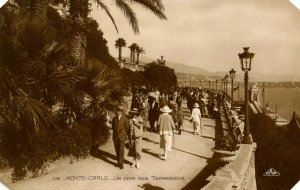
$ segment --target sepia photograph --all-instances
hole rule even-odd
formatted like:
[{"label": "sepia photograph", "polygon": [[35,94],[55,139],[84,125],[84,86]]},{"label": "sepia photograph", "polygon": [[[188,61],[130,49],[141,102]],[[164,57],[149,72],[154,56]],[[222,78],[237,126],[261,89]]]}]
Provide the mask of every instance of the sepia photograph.
[{"label": "sepia photograph", "polygon": [[0,190],[239,190],[300,190],[300,0],[99,0],[0,0]]}]

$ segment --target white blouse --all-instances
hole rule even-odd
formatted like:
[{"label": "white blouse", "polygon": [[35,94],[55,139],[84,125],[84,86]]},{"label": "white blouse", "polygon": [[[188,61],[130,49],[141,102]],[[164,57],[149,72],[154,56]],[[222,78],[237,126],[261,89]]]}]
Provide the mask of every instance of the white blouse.
[{"label": "white blouse", "polygon": [[193,108],[192,110],[192,114],[190,120],[200,122],[201,116],[201,114],[200,109],[196,108]]}]

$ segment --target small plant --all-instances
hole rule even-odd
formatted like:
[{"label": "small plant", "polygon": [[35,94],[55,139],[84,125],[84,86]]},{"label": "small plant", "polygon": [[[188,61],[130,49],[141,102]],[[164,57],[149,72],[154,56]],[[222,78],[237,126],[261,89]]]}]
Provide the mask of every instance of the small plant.
[{"label": "small plant", "polygon": [[234,151],[238,149],[237,145],[237,141],[230,135],[228,134],[224,136],[222,136],[218,141],[217,139],[215,149],[218,150],[230,151]]}]

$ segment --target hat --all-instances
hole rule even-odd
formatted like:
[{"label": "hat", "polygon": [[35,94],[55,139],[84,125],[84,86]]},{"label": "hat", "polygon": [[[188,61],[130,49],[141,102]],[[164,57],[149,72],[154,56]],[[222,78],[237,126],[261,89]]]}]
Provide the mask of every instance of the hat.
[{"label": "hat", "polygon": [[140,114],[140,112],[138,108],[134,108],[128,112],[131,114]]},{"label": "hat", "polygon": [[149,92],[148,95],[149,96],[153,97],[157,99],[158,97],[158,95],[154,92]]},{"label": "hat", "polygon": [[199,104],[197,103],[196,102],[193,106],[193,108],[199,108]]},{"label": "hat", "polygon": [[173,111],[167,106],[165,106],[159,110],[164,113],[169,113]]},{"label": "hat", "polygon": [[119,111],[123,111],[123,107],[122,106],[118,106],[116,110]]}]

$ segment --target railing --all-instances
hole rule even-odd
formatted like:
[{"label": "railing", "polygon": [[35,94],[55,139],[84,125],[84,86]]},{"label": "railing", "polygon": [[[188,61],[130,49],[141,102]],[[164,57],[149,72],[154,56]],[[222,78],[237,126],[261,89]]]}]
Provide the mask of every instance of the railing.
[{"label": "railing", "polygon": [[[234,161],[227,164],[222,168],[216,171],[215,175],[212,175],[206,179],[210,181],[206,186],[201,189],[207,190],[214,189],[222,189],[227,190],[235,189],[256,190],[255,165],[255,156],[256,144],[254,143],[252,144],[240,144],[238,152]],[[223,130],[223,134],[228,133],[234,136],[236,141],[240,143],[243,139],[244,123],[240,118],[244,116],[238,114],[240,107],[232,107],[230,101],[222,100],[220,108],[222,125]]]}]

